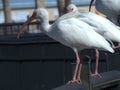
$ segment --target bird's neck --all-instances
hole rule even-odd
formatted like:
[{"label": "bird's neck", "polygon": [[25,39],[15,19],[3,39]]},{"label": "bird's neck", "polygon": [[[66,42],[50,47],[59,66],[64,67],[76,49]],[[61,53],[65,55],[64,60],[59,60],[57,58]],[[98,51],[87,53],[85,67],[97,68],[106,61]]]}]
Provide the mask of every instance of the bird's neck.
[{"label": "bird's neck", "polygon": [[50,28],[49,19],[44,19],[41,23],[41,27],[43,32],[49,32]]}]

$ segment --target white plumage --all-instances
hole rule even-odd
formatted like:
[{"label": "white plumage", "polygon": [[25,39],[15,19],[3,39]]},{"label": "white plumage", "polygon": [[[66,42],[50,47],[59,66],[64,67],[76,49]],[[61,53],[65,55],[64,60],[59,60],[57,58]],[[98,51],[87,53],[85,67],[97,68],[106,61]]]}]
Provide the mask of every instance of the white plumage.
[{"label": "white plumage", "polygon": [[[91,12],[85,11],[78,11],[78,9],[74,4],[70,4],[67,8],[68,12],[74,12],[74,16],[72,16],[78,18],[78,19],[83,21],[93,27],[94,30],[108,40],[113,44],[112,41],[116,42],[120,42],[120,30],[119,30],[120,28],[107,19],[96,14]],[[98,69],[96,68],[95,74],[96,73],[95,75],[98,75]],[[96,55],[96,60],[97,62],[95,63],[98,63],[98,55]],[[98,51],[97,52],[99,55]]]},{"label": "white plumage", "polygon": [[[93,28],[84,22],[79,20],[71,15],[75,14],[74,13],[66,14],[59,18],[51,25],[49,23],[49,15],[46,9],[41,8],[37,9],[36,9],[33,14],[27,22],[22,26],[20,32],[19,30],[18,38],[19,36],[21,31],[24,27],[27,24],[32,20],[36,18],[41,20],[41,23],[42,31],[50,37],[66,46],[67,46],[73,49],[73,50],[76,54],[76,59],[77,57],[76,64],[77,62],[75,70],[73,77],[73,79],[68,83],[80,83],[80,81],[81,81],[78,73],[82,66],[81,67],[80,61],[79,54],[78,56],[78,51],[86,48],[96,48],[112,52],[113,54],[114,50],[111,47],[109,43],[100,35],[93,30]],[[80,66],[80,69],[79,68]]]},{"label": "white plumage", "polygon": [[[100,12],[106,15],[109,20],[110,20],[117,25],[120,25],[119,19],[120,21],[120,10],[119,3],[120,5],[120,0],[96,0],[95,3],[95,8]],[[95,0],[91,0],[91,3],[90,8],[92,4],[92,2]]]},{"label": "white plumage", "polygon": [[96,32],[100,34],[105,38],[108,40],[110,40],[116,42],[120,42],[120,27],[117,26],[113,23],[107,19],[96,14],[91,12],[85,11],[78,11],[77,7],[73,4],[70,4],[68,7],[69,12],[72,8],[72,12],[76,13],[74,15],[74,17],[77,17],[78,19],[83,21],[93,27],[93,28]]}]

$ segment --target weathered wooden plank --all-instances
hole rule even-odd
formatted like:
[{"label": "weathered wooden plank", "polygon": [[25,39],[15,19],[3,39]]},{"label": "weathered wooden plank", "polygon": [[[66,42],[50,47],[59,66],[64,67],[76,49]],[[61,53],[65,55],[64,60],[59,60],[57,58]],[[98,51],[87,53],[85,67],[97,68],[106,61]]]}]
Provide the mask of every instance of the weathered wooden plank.
[{"label": "weathered wooden plank", "polygon": [[119,84],[120,80],[120,71],[111,71],[102,73],[101,74],[102,77],[101,78],[99,77],[92,77],[92,80],[93,90],[100,90],[106,88],[108,88],[115,85]]},{"label": "weathered wooden plank", "polygon": [[82,84],[70,84],[64,85],[50,90],[89,90],[89,87],[87,83],[83,82]]}]

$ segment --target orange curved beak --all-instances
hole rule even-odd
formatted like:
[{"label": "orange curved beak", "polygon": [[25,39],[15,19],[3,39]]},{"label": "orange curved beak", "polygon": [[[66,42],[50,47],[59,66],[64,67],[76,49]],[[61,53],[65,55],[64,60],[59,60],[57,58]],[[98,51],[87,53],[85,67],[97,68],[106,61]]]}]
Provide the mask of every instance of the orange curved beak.
[{"label": "orange curved beak", "polygon": [[89,5],[89,11],[91,11],[91,7],[94,1],[95,0],[91,0],[90,4]]},{"label": "orange curved beak", "polygon": [[26,25],[30,23],[30,22],[36,18],[36,12],[34,11],[32,15],[21,27],[18,32],[17,37],[18,38],[19,38],[22,31],[25,27]]}]

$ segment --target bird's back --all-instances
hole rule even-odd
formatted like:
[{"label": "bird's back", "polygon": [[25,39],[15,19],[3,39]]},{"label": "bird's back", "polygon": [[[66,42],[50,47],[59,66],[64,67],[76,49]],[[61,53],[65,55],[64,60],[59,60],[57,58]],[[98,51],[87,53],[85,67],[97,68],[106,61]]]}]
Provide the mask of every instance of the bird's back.
[{"label": "bird's back", "polygon": [[95,48],[107,50],[111,52],[113,52],[113,50],[110,46],[108,42],[100,35],[94,31],[92,27],[91,27],[87,24],[82,21],[79,20],[75,18],[67,18],[69,19],[59,20],[53,24],[51,29],[53,29],[49,32],[49,36],[56,40],[57,41],[67,46],[72,48],[76,48],[80,50],[82,49],[89,48]]},{"label": "bird's back", "polygon": [[120,29],[117,28],[117,26],[107,19],[98,15],[95,14],[91,12],[80,12],[79,15],[79,19],[87,23],[96,29],[94,29],[94,30],[106,38],[112,40],[113,41],[120,42]]}]

